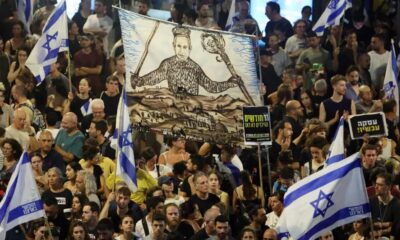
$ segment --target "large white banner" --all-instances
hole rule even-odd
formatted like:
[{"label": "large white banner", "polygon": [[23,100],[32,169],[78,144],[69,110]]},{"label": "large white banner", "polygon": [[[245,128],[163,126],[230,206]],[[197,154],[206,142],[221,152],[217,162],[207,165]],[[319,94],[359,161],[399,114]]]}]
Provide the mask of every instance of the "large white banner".
[{"label": "large white banner", "polygon": [[209,141],[242,141],[243,134],[242,125],[242,106],[261,105],[253,41],[250,36],[232,34],[225,32],[212,31],[160,21],[124,10],[119,10],[126,63],[127,81],[125,85],[129,99],[129,109],[134,126],[146,126],[170,134],[172,129],[183,129],[187,137]]}]

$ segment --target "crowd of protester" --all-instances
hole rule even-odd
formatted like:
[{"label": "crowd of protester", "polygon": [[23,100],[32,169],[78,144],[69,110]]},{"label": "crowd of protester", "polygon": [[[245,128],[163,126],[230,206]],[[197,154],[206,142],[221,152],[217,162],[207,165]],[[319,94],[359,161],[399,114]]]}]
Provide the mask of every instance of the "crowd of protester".
[{"label": "crowd of protester", "polygon": [[[274,142],[262,154],[262,170],[258,166],[257,149],[226,143],[193,142],[185,139],[184,131],[176,131],[159,142],[154,132],[136,132],[135,149],[137,191],[132,192],[122,180],[115,175],[116,155],[110,139],[114,132],[117,108],[121,89],[125,82],[125,61],[117,11],[110,6],[115,3],[105,0],[96,0],[93,12],[90,0],[82,0],[78,10],[68,22],[70,66],[66,54],[60,54],[45,80],[38,87],[34,77],[26,66],[27,59],[56,3],[54,0],[40,0],[36,2],[32,23],[27,27],[17,18],[15,1],[0,0],[0,198],[4,195],[12,173],[23,151],[29,151],[32,168],[47,218],[35,220],[8,230],[6,239],[152,239],[156,240],[175,239],[255,239],[274,240],[278,239],[275,227],[284,208],[283,197],[288,188],[296,182],[326,167],[327,154],[340,118],[348,119],[349,115],[377,112],[384,112],[389,135],[376,138],[366,136],[361,140],[351,140],[346,122],[345,131],[346,156],[360,151],[363,172],[371,205],[373,232],[369,219],[364,219],[323,234],[320,239],[400,239],[400,162],[399,129],[397,111],[399,107],[394,100],[383,99],[383,81],[390,48],[390,40],[394,38],[397,49],[397,39],[393,25],[397,1],[379,1],[380,5],[369,10],[355,1],[344,17],[342,25],[329,27],[321,38],[311,29],[318,16],[312,16],[312,8],[306,5],[301,11],[302,18],[293,23],[280,14],[280,5],[273,1],[267,2],[265,12],[268,22],[263,30],[249,12],[249,1],[237,1],[238,10],[228,31],[250,34],[265,44],[260,44],[258,63],[265,104],[270,105]],[[211,1],[177,0],[171,4],[171,22],[215,29],[225,29],[231,0]],[[121,1],[122,6],[146,16],[149,8],[160,8],[168,3],[160,0],[138,0],[134,1]],[[90,101],[90,114],[85,108]]]}]

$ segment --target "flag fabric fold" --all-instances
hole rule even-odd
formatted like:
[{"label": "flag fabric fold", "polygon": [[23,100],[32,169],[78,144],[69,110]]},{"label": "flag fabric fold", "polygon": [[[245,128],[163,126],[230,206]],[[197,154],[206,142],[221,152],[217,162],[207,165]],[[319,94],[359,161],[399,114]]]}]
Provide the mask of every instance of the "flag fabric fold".
[{"label": "flag fabric fold", "polygon": [[27,32],[30,33],[30,25],[32,20],[33,14],[33,9],[34,5],[33,0],[17,0],[16,3],[17,9],[17,13],[19,20],[21,20],[23,23]]},{"label": "flag fabric fold", "polygon": [[92,113],[92,111],[91,104],[92,100],[91,98],[86,102],[84,103],[80,109],[83,116],[85,116]]},{"label": "flag fabric fold", "polygon": [[396,116],[399,117],[399,97],[398,76],[398,69],[397,65],[396,54],[393,39],[392,41],[391,47],[391,51],[387,64],[386,69],[383,86],[384,95],[384,99],[389,100],[389,99],[393,99],[395,100],[397,105],[396,110]]},{"label": "flag fabric fold", "polygon": [[336,132],[329,150],[328,156],[326,162],[327,165],[337,162],[344,159],[345,158],[344,137],[344,119],[343,115],[340,119],[339,124],[336,130]]},{"label": "flag fabric fold", "polygon": [[[286,239],[290,235],[291,238],[299,240],[308,240],[317,238],[326,232],[344,224],[350,223],[356,220],[370,217],[370,208],[361,166],[361,162],[359,158],[359,153],[357,153],[339,162],[329,165],[324,169],[305,178],[289,188],[284,197],[284,209],[281,215],[276,228],[278,232],[280,239]],[[292,216],[302,216],[298,218]]]},{"label": "flag fabric fold", "polygon": [[236,0],[232,0],[230,8],[228,15],[227,22],[225,25],[225,30],[229,30],[232,27],[233,23],[233,19],[236,13]]},{"label": "flag fabric fold", "polygon": [[27,152],[23,152],[10,179],[6,192],[0,204],[0,239],[5,239],[6,233],[9,230],[19,225],[45,216],[41,199],[34,177],[29,157]]},{"label": "flag fabric fold", "polygon": [[339,25],[340,23],[341,18],[344,14],[347,9],[352,7],[352,1],[350,0],[331,0],[328,4],[326,8],[312,29],[314,31],[315,31],[318,36],[322,36],[324,32],[325,28],[335,25]]},{"label": "flag fabric fold", "polygon": [[122,91],[118,107],[117,116],[116,115],[117,120],[115,132],[113,138],[117,138],[117,156],[116,175],[122,178],[126,183],[133,193],[137,190],[136,171],[134,153],[132,137],[132,131],[128,108],[128,101],[126,92],[124,87]]},{"label": "flag fabric fold", "polygon": [[43,29],[42,34],[35,46],[31,52],[26,62],[26,66],[30,69],[34,76],[36,80],[38,85],[41,83],[51,70],[51,65],[57,61],[58,54],[59,52],[68,51],[68,21],[66,9],[66,4],[65,0],[62,0],[56,7],[51,14],[48,19]]}]

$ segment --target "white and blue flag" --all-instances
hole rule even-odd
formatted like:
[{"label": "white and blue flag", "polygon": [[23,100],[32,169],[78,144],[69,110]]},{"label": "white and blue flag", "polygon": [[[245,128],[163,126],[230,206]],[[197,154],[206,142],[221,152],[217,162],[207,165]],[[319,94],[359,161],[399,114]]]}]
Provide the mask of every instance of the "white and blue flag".
[{"label": "white and blue flag", "polygon": [[[339,226],[361,219],[370,217],[370,206],[362,171],[361,162],[359,158],[359,153],[357,153],[339,162],[328,166],[322,170],[311,175],[298,182],[289,188],[284,197],[284,209],[279,219],[276,229],[279,235],[280,239],[287,239],[289,235],[292,239],[302,240],[309,240],[316,239],[327,231],[331,230]],[[301,216],[300,218],[292,216]]]},{"label": "white and blue flag", "polygon": [[236,13],[236,0],[232,0],[230,8],[228,15],[227,22],[225,26],[225,30],[229,30],[232,26],[234,22],[233,23],[233,19]]},{"label": "white and blue flag", "polygon": [[16,0],[17,12],[18,17],[23,23],[27,32],[30,33],[30,25],[32,20],[33,14],[33,10],[34,4],[33,0]]},{"label": "white and blue flag", "polygon": [[336,132],[329,150],[328,156],[326,162],[327,165],[343,160],[345,158],[344,137],[344,118],[343,115],[340,119],[339,124],[336,130]]},{"label": "white and blue flag", "polygon": [[91,105],[92,99],[90,98],[89,100],[82,105],[80,109],[83,116],[84,116],[88,115],[92,113],[92,110]]},{"label": "white and blue flag", "polygon": [[29,157],[27,152],[23,152],[10,179],[6,192],[0,204],[0,239],[4,239],[7,231],[19,225],[45,216],[41,199],[34,177]]},{"label": "white and blue flag", "polygon": [[389,99],[393,99],[395,100],[397,105],[396,110],[397,108],[396,116],[399,117],[399,97],[398,76],[398,69],[397,65],[396,54],[393,39],[392,41],[391,48],[391,52],[387,63],[386,70],[383,87],[384,94],[384,99],[388,100]]},{"label": "white and blue flag", "polygon": [[66,5],[65,0],[62,0],[56,7],[51,14],[48,19],[43,29],[42,34],[37,43],[30,54],[26,62],[26,66],[30,69],[37,81],[38,86],[50,72],[51,65],[57,61],[58,54],[59,52],[68,51],[68,33]]},{"label": "white and blue flag", "polygon": [[124,87],[122,91],[119,103],[118,108],[116,119],[117,119],[115,133],[113,139],[117,137],[118,141],[117,154],[116,175],[122,178],[126,183],[132,192],[136,192],[137,187],[135,162],[133,145],[132,136],[132,125],[130,121],[128,107],[128,101],[126,92]]},{"label": "white and blue flag", "polygon": [[322,36],[324,32],[325,28],[336,25],[339,25],[340,23],[341,18],[344,14],[347,9],[352,7],[352,0],[332,0],[328,3],[327,7],[312,29],[314,31],[315,31],[318,36]]}]

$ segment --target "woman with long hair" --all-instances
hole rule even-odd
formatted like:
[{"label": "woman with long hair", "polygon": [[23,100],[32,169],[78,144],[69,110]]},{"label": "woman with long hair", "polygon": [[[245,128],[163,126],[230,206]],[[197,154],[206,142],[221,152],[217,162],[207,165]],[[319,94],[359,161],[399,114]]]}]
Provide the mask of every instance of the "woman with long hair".
[{"label": "woman with long hair", "polygon": [[89,200],[84,194],[80,193],[75,193],[72,200],[71,214],[71,218],[70,221],[77,220],[81,220],[82,216],[83,206],[90,201]]},{"label": "woman with long hair", "polygon": [[304,165],[302,169],[302,176],[303,178],[312,174],[324,168],[325,166],[326,155],[324,151],[328,145],[328,141],[323,137],[317,135],[307,140],[306,145],[311,155],[311,159],[307,162]]},{"label": "woman with long hair", "polygon": [[230,205],[229,200],[229,195],[225,192],[220,189],[221,185],[221,180],[222,178],[218,171],[212,170],[212,171],[208,173],[209,181],[209,192],[214,194],[219,197],[222,203],[224,204],[225,208],[225,209],[229,209]]},{"label": "woman with long hair", "polygon": [[257,205],[264,207],[265,205],[264,191],[258,186],[252,183],[252,178],[249,173],[245,170],[240,172],[240,176],[241,174],[241,180],[242,184],[235,189],[233,193],[233,199],[232,203],[233,209],[236,209],[244,207],[245,209],[242,210],[250,210],[248,209],[252,206]]},{"label": "woman with long hair", "polygon": [[75,194],[77,191],[76,182],[75,184],[76,177],[76,173],[80,170],[82,170],[82,166],[78,163],[73,161],[69,163],[68,163],[66,167],[66,176],[68,180],[64,183],[64,187],[70,190],[72,194]]},{"label": "woman with long hair", "polygon": [[12,61],[16,60],[17,53],[17,49],[20,49],[25,43],[26,32],[24,28],[24,24],[19,20],[17,20],[12,23],[11,28],[12,26],[12,38],[8,40],[5,44],[5,47],[4,52],[9,56]]},{"label": "woman with long hair", "polygon": [[28,48],[24,47],[20,47],[16,52],[16,60],[11,63],[7,78],[11,86],[13,84],[16,79],[18,75],[25,74],[30,71],[29,70],[25,65],[29,55],[30,51]]},{"label": "woman with long hair", "polygon": [[81,107],[89,101],[91,100],[91,94],[90,96],[91,88],[91,81],[87,78],[83,78],[79,81],[78,92],[75,96],[72,92],[68,92],[68,98],[65,102],[64,107],[64,114],[68,112],[73,112],[77,115],[78,121],[79,122],[81,122],[84,116],[83,115],[81,111]]},{"label": "woman with long hair", "polygon": [[1,170],[0,171],[0,189],[2,190],[6,190],[9,181],[14,170],[21,155],[23,151],[22,147],[21,146],[15,139],[7,138],[6,137],[1,144],[1,146],[4,157],[3,165]]},{"label": "woman with long hair", "polygon": [[68,240],[89,240],[91,239],[88,234],[88,232],[85,225],[82,221],[72,221],[70,225],[69,236]]},{"label": "woman with long hair", "polygon": [[34,174],[35,180],[38,187],[39,191],[41,194],[45,191],[47,184],[47,183],[43,169],[43,159],[40,153],[38,152],[32,152],[30,155],[30,160],[32,165],[32,169]]},{"label": "woman with long hair", "polygon": [[8,127],[11,123],[13,118],[13,110],[9,104],[7,104],[5,100],[7,96],[6,95],[6,90],[4,86],[4,84],[0,83],[0,127],[4,128]]},{"label": "woman with long hair", "polygon": [[130,215],[125,215],[121,218],[120,229],[121,231],[119,236],[114,239],[117,240],[133,240],[140,239],[135,235],[134,231],[134,227],[135,223],[133,217]]},{"label": "woman with long hair", "polygon": [[72,18],[72,21],[76,23],[79,29],[79,33],[82,34],[83,34],[83,27],[89,15],[92,13],[91,8],[91,1],[89,0],[82,0],[79,6],[79,8],[78,10]]},{"label": "woman with long hair", "polygon": [[162,153],[159,158],[159,164],[162,164],[167,166],[171,169],[173,169],[173,165],[178,162],[182,160],[188,161],[189,155],[186,151],[185,148],[186,139],[182,136],[172,136],[168,138],[167,143],[167,145],[171,148],[167,151]]},{"label": "woman with long hair", "polygon": [[96,193],[100,196],[104,196],[106,198],[108,195],[108,190],[105,183],[105,178],[103,175],[103,171],[102,169],[99,165],[100,155],[101,157],[99,148],[92,146],[91,146],[84,150],[82,157],[83,159],[79,162],[84,170],[89,172],[93,174],[96,180],[96,184],[98,189]]},{"label": "woman with long hair", "polygon": [[312,99],[312,96],[310,92],[305,90],[301,90],[300,96],[300,100],[301,104],[303,107],[304,111],[304,115],[305,119],[307,119],[318,118],[319,114],[317,108]]}]

